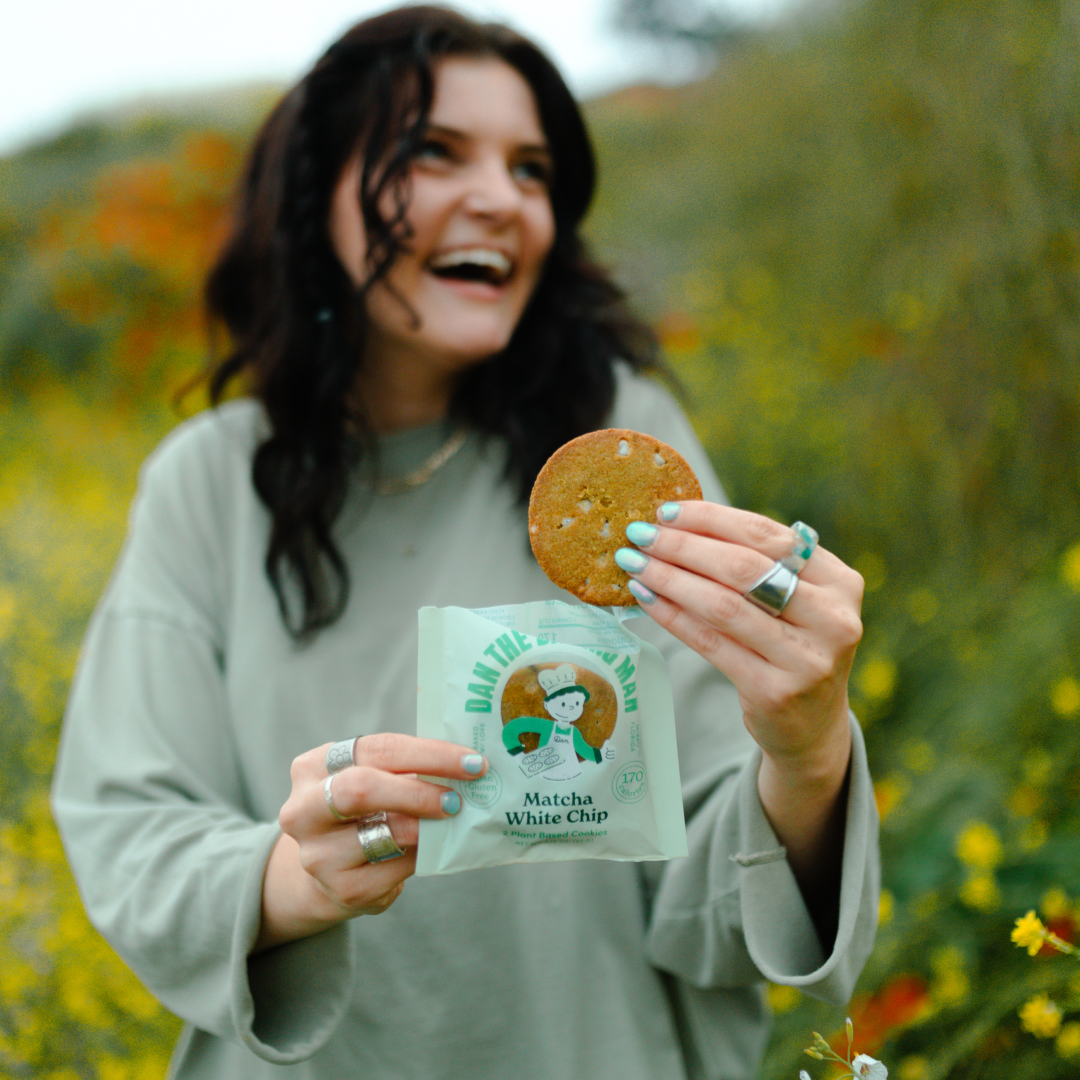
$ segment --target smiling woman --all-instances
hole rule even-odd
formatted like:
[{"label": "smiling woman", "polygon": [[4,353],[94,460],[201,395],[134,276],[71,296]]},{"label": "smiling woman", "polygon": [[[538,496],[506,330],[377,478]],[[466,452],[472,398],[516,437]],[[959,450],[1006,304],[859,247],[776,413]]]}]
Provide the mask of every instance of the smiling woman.
[{"label": "smiling woman", "polygon": [[[859,633],[860,579],[833,555],[776,523],[726,506],[711,465],[673,398],[640,373],[656,366],[652,338],[589,256],[578,232],[595,183],[592,151],[578,108],[549,60],[519,35],[439,8],[405,7],[365,21],[342,36],[274,110],[256,139],[240,187],[233,228],[206,283],[209,313],[227,332],[228,348],[208,373],[216,407],[182,425],[145,464],[123,555],[87,634],[65,721],[52,804],[91,919],[148,987],[187,1022],[169,1075],[234,1080],[513,1076],[525,1080],[748,1080],[758,1069],[768,1028],[762,981],[790,984],[834,1002],[845,1000],[870,948],[878,903],[874,805],[861,738],[847,711],[847,678]],[[416,737],[417,609],[431,605],[473,609],[560,597],[529,553],[525,500],[543,463],[562,443],[603,426],[647,432],[687,458],[708,500],[665,504],[656,523],[631,522],[625,533],[641,550],[618,550],[650,617],[637,622],[669,662],[690,857],[664,864],[573,859],[416,879],[420,819],[441,827],[469,795],[502,782],[476,746]],[[557,667],[528,723],[548,741],[563,779],[579,774],[581,751],[611,760],[580,733],[588,676]],[[781,566],[789,583],[782,613],[760,611],[744,595]],[[241,399],[219,403],[235,380]]]},{"label": "smiling woman", "polygon": [[[439,8],[403,8],[361,23],[343,36],[273,111],[256,140],[243,185],[236,226],[207,282],[210,313],[228,327],[234,346],[210,379],[215,399],[239,375],[267,409],[274,433],[257,451],[253,481],[274,519],[266,562],[283,614],[302,638],[335,621],[347,601],[350,577],[327,528],[340,507],[357,452],[378,463],[375,435],[443,418],[506,441],[508,474],[523,499],[544,461],[562,442],[601,423],[614,398],[613,357],[635,370],[656,368],[655,337],[624,307],[622,294],[590,259],[577,230],[593,195],[596,165],[581,114],[559,73],[534,45],[504,27],[479,24]],[[572,390],[558,413],[545,415],[538,407],[558,387]],[[299,609],[286,610],[285,569],[301,583]],[[313,353],[321,378],[311,379]]]},{"label": "smiling woman", "polygon": [[[405,427],[438,419],[446,413],[457,373],[506,348],[538,283],[556,232],[548,185],[553,165],[530,86],[518,72],[501,60],[450,57],[435,68],[434,96],[429,123],[406,178],[410,234],[408,246],[367,294],[366,364],[360,375],[359,389],[365,410],[382,430]],[[332,246],[357,287],[362,289],[369,274],[368,251],[358,196],[363,163],[356,159],[346,167],[333,192],[329,222]]]}]

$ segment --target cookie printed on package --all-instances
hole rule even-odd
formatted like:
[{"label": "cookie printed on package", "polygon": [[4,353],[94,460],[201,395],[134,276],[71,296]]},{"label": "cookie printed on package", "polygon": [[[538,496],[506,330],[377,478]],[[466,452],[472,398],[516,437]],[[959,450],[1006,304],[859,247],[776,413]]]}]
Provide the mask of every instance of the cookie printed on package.
[{"label": "cookie printed on package", "polygon": [[619,618],[593,606],[544,601],[476,610],[426,607],[420,610],[418,735],[468,745],[488,759],[490,769],[476,781],[448,783],[462,795],[461,811],[451,819],[421,820],[416,874],[424,876],[508,863],[597,858],[620,860],[661,860],[687,855],[671,689],[666,664],[657,650],[631,633]]}]

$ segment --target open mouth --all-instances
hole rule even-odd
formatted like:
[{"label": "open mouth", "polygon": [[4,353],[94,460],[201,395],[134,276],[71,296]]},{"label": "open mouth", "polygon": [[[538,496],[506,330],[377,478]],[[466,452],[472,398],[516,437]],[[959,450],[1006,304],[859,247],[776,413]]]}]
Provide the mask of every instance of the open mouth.
[{"label": "open mouth", "polygon": [[502,252],[494,249],[477,247],[458,249],[437,255],[428,261],[428,269],[437,276],[445,280],[468,282],[478,282],[497,286],[507,282],[513,271],[513,261]]}]

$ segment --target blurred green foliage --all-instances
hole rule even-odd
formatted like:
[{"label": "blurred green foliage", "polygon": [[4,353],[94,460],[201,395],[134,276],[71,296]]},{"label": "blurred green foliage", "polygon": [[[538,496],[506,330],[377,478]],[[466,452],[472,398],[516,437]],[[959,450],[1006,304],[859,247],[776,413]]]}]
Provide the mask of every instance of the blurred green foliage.
[{"label": "blurred green foliage", "polygon": [[[1080,913],[1080,559],[1080,10],[1074,0],[869,0],[731,39],[710,78],[677,90],[637,88],[589,104],[602,167],[601,197],[589,223],[593,240],[659,327],[672,365],[688,389],[695,422],[735,503],[789,520],[803,518],[866,577],[865,634],[853,679],[853,703],[867,734],[881,812],[886,891],[878,944],[852,1004],[857,1049],[883,1057],[898,1080],[1073,1077],[1080,1061],[1080,978],[1067,956],[1029,956],[1008,942],[1013,919],[1033,907],[1064,938],[1076,938]],[[0,385],[6,417],[0,437],[0,702],[7,736],[0,754],[0,1077],[160,1077],[175,1028],[85,923],[43,800],[63,702],[81,632],[118,550],[137,463],[174,419],[166,405],[204,355],[197,282],[216,240],[245,136],[265,104],[258,98],[221,125],[174,115],[87,126],[0,164]],[[828,1074],[801,1054],[813,1028],[840,1039],[844,1017],[784,987],[770,992],[778,1019],[761,1080]],[[1043,992],[1064,1011],[1063,1024],[1024,1029],[1018,1010]]]}]

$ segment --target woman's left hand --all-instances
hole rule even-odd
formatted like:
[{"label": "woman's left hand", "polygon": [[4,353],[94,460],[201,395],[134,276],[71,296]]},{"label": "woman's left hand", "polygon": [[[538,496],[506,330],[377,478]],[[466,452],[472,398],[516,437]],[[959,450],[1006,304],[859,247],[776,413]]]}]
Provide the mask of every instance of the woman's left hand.
[{"label": "woman's left hand", "polygon": [[799,584],[780,618],[772,616],[746,600],[744,594],[780,559],[792,552],[797,540],[792,530],[763,516],[709,502],[685,502],[673,520],[648,526],[656,533],[630,526],[630,534],[639,538],[637,557],[646,556],[646,566],[630,575],[657,597],[641,606],[659,623],[726,674],[738,690],[747,728],[766,754],[779,764],[814,761],[838,742],[837,733],[848,729],[847,682],[862,629],[859,615],[863,588],[862,577],[829,552],[818,546],[799,576]]},{"label": "woman's left hand", "polygon": [[761,610],[743,596],[777,561],[791,553],[798,539],[791,529],[762,516],[712,502],[682,502],[673,520],[629,526],[628,534],[639,550],[623,548],[615,558],[639,585],[632,587],[646,613],[728,676],[738,691],[746,726],[764,754],[757,785],[765,812],[786,849],[792,868],[808,896],[820,888],[825,868],[838,868],[843,834],[843,799],[851,746],[847,684],[861,632],[862,577],[829,552],[818,546],[800,574],[796,590],[779,618]]},{"label": "woman's left hand", "polygon": [[744,595],[781,558],[792,553],[798,539],[792,530],[765,517],[710,502],[667,503],[670,520],[630,525],[626,534],[638,547],[620,549],[615,560],[632,576],[632,590],[651,617],[724,673],[738,690],[745,725],[763,751],[756,784],[762,807],[780,841],[824,943],[835,932],[851,737],[848,709],[848,678],[862,631],[863,578],[819,545],[800,574],[796,589],[779,619],[751,604]]}]

